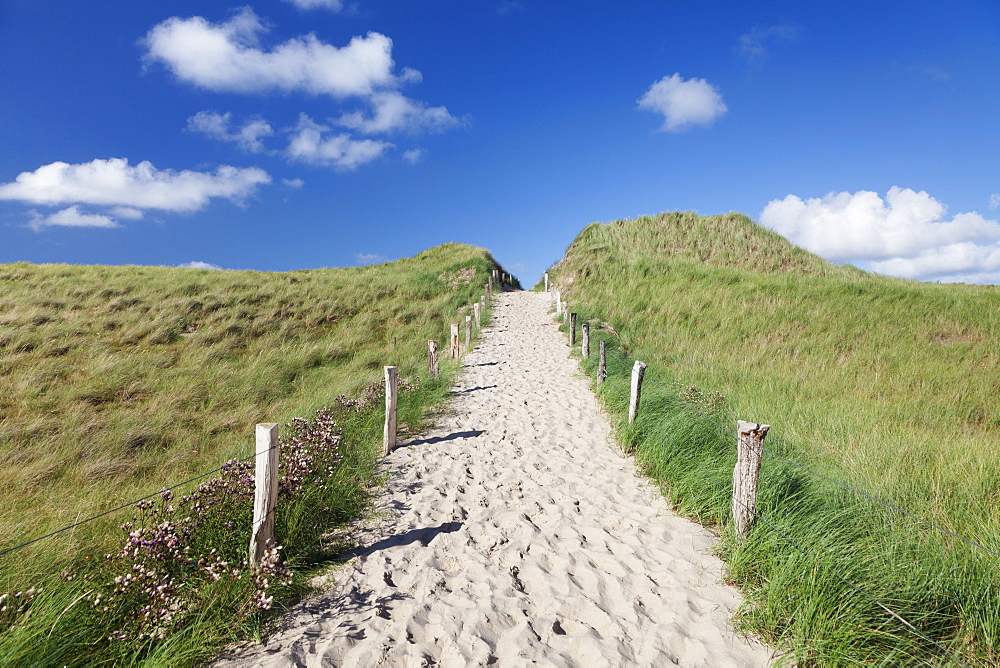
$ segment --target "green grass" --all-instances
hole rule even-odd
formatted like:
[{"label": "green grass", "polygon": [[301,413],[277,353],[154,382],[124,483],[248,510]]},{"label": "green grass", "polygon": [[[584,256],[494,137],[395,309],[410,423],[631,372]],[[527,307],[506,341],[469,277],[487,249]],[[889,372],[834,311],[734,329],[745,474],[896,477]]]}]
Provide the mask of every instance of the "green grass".
[{"label": "green grass", "polygon": [[[401,395],[398,420],[403,431],[418,429],[429,407],[444,401],[456,364],[444,363],[440,380],[426,379],[426,340],[447,340],[448,323],[463,321],[497,263],[483,249],[447,243],[411,258],[371,267],[271,273],[136,267],[100,267],[15,264],[0,266],[0,521],[4,527],[0,551],[141,497],[252,453],[255,422],[286,422],[333,403],[338,395],[354,396],[382,377],[382,365],[398,365],[401,377],[421,377],[419,390]],[[83,572],[122,542],[120,524],[136,512],[132,509],[116,513],[0,557],[0,593],[45,585],[26,616],[0,638],[0,664],[116,664],[182,665],[209,658],[217,644],[265,627],[267,614],[234,625],[227,602],[239,597],[239,589],[207,588],[197,616],[204,618],[149,646],[112,647],[97,637],[90,603],[77,601],[83,584],[62,584],[55,576],[70,566]],[[285,558],[301,570],[330,560],[341,546],[330,540],[328,530],[365,511],[374,478],[381,441],[380,409],[346,417],[338,474],[321,496],[278,510],[278,539],[286,547]],[[50,658],[49,653],[80,633],[80,639]],[[230,539],[244,553],[248,534]]]},{"label": "green grass", "polygon": [[[1000,288],[927,284],[870,275],[851,267],[833,267],[737,214],[709,217],[683,213],[587,226],[550,273],[573,310],[616,331],[595,329],[595,340],[604,335],[629,358],[650,362],[649,378],[672,390],[675,383],[723,393],[727,402],[717,419],[731,433],[738,419],[772,424],[766,448],[1000,552],[1000,454],[996,446],[1000,432]],[[948,657],[838,580],[835,573],[865,590],[973,664],[996,664],[1000,630],[1000,560],[771,456],[765,454],[761,500],[763,514],[805,549],[804,553],[761,522],[744,545],[726,542],[732,577],[750,596],[742,621],[767,639],[789,648],[795,661],[828,665],[861,662],[947,664]],[[735,437],[678,404],[667,392],[647,383],[642,420],[621,433],[680,509],[709,523],[728,523]],[[617,416],[627,398],[627,368],[601,392]]]}]

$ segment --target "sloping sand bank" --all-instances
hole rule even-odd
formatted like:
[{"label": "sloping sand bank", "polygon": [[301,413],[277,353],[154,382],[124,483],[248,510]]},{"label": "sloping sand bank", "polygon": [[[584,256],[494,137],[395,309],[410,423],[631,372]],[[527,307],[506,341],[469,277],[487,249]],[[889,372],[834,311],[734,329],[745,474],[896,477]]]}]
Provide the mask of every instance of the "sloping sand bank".
[{"label": "sloping sand bank", "polygon": [[378,503],[380,517],[368,523],[352,559],[335,574],[332,589],[298,607],[285,621],[285,631],[269,638],[266,646],[244,646],[225,655],[217,665],[314,666],[528,665],[575,666],[759,666],[769,664],[772,650],[734,634],[728,618],[741,601],[738,591],[721,583],[722,563],[711,554],[714,539],[704,528],[673,515],[655,488],[636,474],[633,463],[619,455],[607,422],[549,312],[548,296],[523,292],[498,295],[493,321],[477,348],[465,357],[465,367],[447,416],[434,431],[402,445],[385,460],[392,475]]}]

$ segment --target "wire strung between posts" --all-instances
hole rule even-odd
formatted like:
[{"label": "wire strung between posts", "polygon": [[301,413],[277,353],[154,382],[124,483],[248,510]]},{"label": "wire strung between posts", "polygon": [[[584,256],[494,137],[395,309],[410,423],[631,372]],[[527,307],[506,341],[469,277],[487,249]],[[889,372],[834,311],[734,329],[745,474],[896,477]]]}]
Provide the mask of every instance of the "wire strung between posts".
[{"label": "wire strung between posts", "polygon": [[[227,463],[215,469],[145,496],[141,498],[108,510],[86,519],[56,530],[0,552],[0,556],[19,550],[34,543],[95,520],[99,518],[133,506],[136,504],[195,481],[221,471],[231,462]],[[273,446],[245,458],[233,461],[237,463],[249,461],[277,446]]]},{"label": "wire strung between posts", "polygon": [[[766,518],[756,508],[751,509],[743,500],[737,499],[733,493],[715,479],[693,458],[689,456],[684,448],[678,445],[668,436],[662,432],[657,432],[670,443],[690,462],[696,466],[706,477],[715,486],[749,511],[797,549],[804,554],[812,555],[816,552],[811,548],[805,546],[789,536]],[[969,666],[948,649],[931,638],[910,622],[865,591],[825,565],[821,564],[824,569],[838,580],[866,598],[905,626],[914,633],[947,654],[959,664],[965,667]],[[621,367],[627,369],[627,362]]]},{"label": "wire strung between posts", "polygon": [[[1000,553],[974,541],[901,508],[890,502],[885,501],[865,492],[815,471],[799,463],[785,457],[761,445],[762,452],[773,456],[838,486],[846,490],[851,491],[944,533],[961,540],[968,544],[994,556],[1000,557]],[[739,439],[739,435],[730,428],[723,425],[701,411],[695,406],[684,399],[674,391],[647,376],[646,380],[662,389],[687,406],[696,413],[719,427],[723,432]],[[622,358],[623,366],[627,367],[627,361],[616,351],[612,351]]]}]

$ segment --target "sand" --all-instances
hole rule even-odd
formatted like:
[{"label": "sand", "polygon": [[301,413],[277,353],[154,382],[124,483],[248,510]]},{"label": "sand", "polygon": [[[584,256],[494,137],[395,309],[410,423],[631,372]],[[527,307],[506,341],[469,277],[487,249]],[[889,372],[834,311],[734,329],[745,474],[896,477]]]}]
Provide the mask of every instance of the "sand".
[{"label": "sand", "polygon": [[376,505],[376,516],[361,526],[360,544],[332,575],[329,589],[292,610],[266,645],[252,644],[230,649],[215,665],[306,666],[538,665],[551,666],[762,666],[772,661],[773,650],[734,633],[730,619],[742,600],[737,590],[722,583],[723,565],[712,553],[715,540],[709,531],[672,513],[654,486],[636,473],[633,462],[621,456],[604,415],[556,325],[546,294],[518,292],[497,295],[494,317],[475,350],[468,354],[448,412],[431,432],[403,443],[384,460],[390,478]]}]

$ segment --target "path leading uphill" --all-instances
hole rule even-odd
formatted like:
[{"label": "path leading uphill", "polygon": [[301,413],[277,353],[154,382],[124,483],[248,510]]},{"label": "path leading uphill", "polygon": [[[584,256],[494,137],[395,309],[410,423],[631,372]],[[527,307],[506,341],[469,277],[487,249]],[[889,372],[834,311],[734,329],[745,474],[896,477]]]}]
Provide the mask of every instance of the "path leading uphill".
[{"label": "path leading uphill", "polygon": [[367,524],[353,558],[335,573],[332,589],[297,608],[285,621],[285,630],[269,638],[266,646],[245,646],[228,654],[218,665],[315,666],[527,665],[576,666],[759,666],[769,664],[771,650],[734,634],[729,619],[741,600],[737,591],[721,583],[722,563],[711,555],[714,539],[706,530],[673,514],[653,485],[638,476],[631,461],[621,457],[611,439],[609,425],[552,319],[547,295],[519,292],[498,295],[492,323],[466,362],[447,415],[435,430],[400,446],[385,461],[392,474],[377,504],[381,516]]}]

